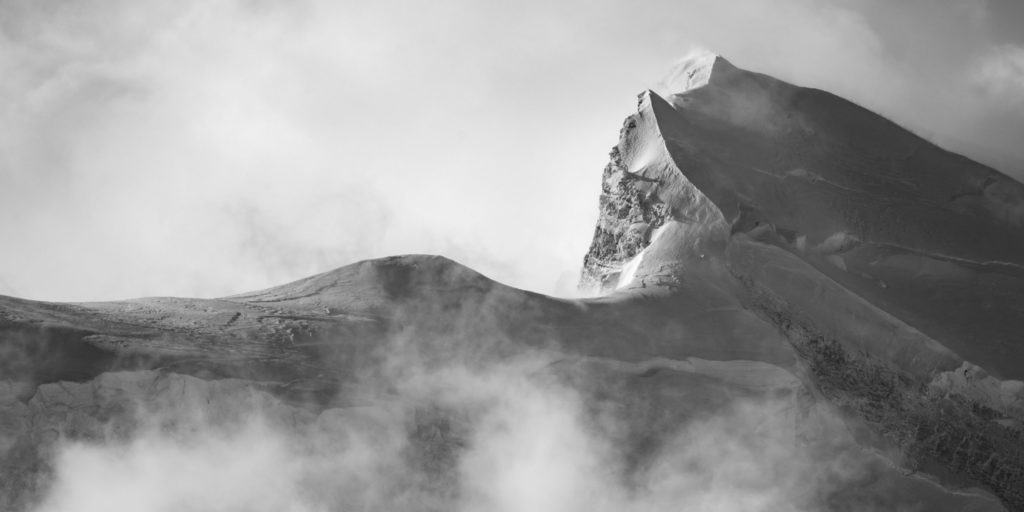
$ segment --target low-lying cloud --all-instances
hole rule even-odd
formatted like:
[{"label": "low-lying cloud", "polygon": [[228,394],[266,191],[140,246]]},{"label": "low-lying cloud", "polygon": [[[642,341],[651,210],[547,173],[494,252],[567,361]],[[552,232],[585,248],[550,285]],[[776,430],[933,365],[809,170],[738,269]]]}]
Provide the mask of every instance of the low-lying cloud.
[{"label": "low-lying cloud", "polygon": [[[837,449],[826,456],[796,437],[792,400],[738,400],[712,415],[696,415],[672,431],[638,464],[630,464],[629,443],[621,443],[621,429],[628,418],[597,414],[580,389],[553,371],[551,356],[537,353],[475,368],[453,364],[432,369],[404,367],[402,380],[387,384],[387,398],[371,406],[331,409],[306,417],[278,402],[266,401],[263,407],[241,408],[236,416],[188,402],[177,392],[163,408],[146,405],[139,408],[140,427],[130,432],[112,429],[101,439],[64,441],[56,451],[52,483],[34,512],[202,511],[305,512],[336,510],[453,510],[472,512],[658,511],[662,510],[747,511],[814,510],[838,488],[864,478],[869,466],[867,455]],[[835,416],[821,416],[833,444],[842,426]]]}]

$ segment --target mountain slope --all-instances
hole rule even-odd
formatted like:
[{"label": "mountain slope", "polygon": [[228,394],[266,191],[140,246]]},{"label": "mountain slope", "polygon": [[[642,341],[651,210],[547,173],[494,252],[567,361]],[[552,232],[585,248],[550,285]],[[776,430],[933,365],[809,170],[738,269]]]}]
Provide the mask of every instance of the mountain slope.
[{"label": "mountain slope", "polygon": [[[377,458],[406,469],[395,474],[361,466],[352,479],[302,481],[317,508],[407,509],[453,510],[488,493],[473,478],[530,462],[545,470],[584,452],[604,453],[599,464],[573,466],[568,472],[590,475],[576,508],[658,510],[686,506],[751,510],[1024,510],[1024,381],[1024,349],[1014,336],[1021,323],[1024,187],[997,172],[935,147],[884,119],[840,98],[735,68],[719,56],[703,55],[680,63],[658,89],[641,94],[637,113],[627,118],[605,173],[594,242],[584,261],[583,282],[608,292],[600,297],[568,301],[507,287],[444,257],[413,255],[365,261],[274,288],[217,299],[151,298],[114,302],[64,304],[0,298],[0,508],[33,510],[61,497],[63,449],[70,443],[117,444],[140,435],[153,422],[179,436],[196,431],[194,416],[235,433],[255,415],[303,440],[329,437],[328,447],[345,440],[397,436],[384,444],[369,444]],[[524,470],[494,492],[523,489]],[[472,465],[495,453],[501,457],[485,472]],[[362,501],[366,487],[387,489]],[[509,417],[495,425],[494,409]]]},{"label": "mountain slope", "polygon": [[[951,493],[915,476],[903,475],[849,437],[848,431],[833,424],[796,353],[776,328],[747,310],[734,297],[738,291],[697,284],[665,294],[629,294],[579,301],[558,300],[506,287],[441,257],[411,256],[368,261],[264,291],[212,300],[162,298],[68,305],[4,299],[3,339],[6,354],[18,345],[36,347],[13,370],[0,407],[5,411],[4,497],[6,506],[31,500],[36,473],[39,461],[58,446],[45,432],[55,428],[67,439],[91,439],[112,428],[132,431],[140,420],[123,412],[127,404],[141,402],[180,414],[198,406],[206,414],[236,419],[248,410],[269,410],[294,429],[323,428],[323,418],[343,417],[383,399],[367,388],[382,377],[376,373],[409,341],[428,365],[449,365],[454,359],[475,367],[538,348],[550,354],[550,370],[578,386],[586,401],[601,409],[613,406],[622,430],[611,435],[638,469],[682,426],[693,420],[726,413],[737,400],[773,404],[766,417],[788,424],[786,437],[802,433],[801,447],[828,461],[837,456],[871,471],[841,488],[846,498],[891,505],[934,501],[952,511],[973,507],[995,510],[992,500],[975,491]],[[411,432],[447,425],[449,420],[417,416]],[[427,452],[450,449],[451,439]],[[883,489],[873,482],[891,482]]]},{"label": "mountain slope", "polygon": [[[706,55],[682,63],[665,82],[664,96],[650,90],[641,95],[637,114],[628,118],[605,173],[599,224],[584,264],[583,284],[630,293],[708,279],[707,268],[721,265],[744,288],[747,305],[785,332],[832,400],[858,410],[882,434],[916,456],[916,462],[967,474],[998,489],[1018,508],[1023,500],[1020,431],[1024,345],[1020,341],[1024,293],[1020,272],[1024,251],[1024,186],[996,171],[938,148],[879,116],[838,97],[738,69],[719,56]],[[984,408],[994,421],[972,421],[972,408]]]}]

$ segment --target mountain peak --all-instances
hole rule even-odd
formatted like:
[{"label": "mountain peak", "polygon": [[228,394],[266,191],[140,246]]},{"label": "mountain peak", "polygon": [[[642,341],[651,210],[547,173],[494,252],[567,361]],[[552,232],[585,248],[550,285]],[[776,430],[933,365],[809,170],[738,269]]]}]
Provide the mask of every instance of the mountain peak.
[{"label": "mountain peak", "polygon": [[[679,61],[653,89],[641,95],[637,113],[627,116],[603,173],[600,215],[584,265],[582,285],[609,291],[608,302],[670,298],[688,306],[671,311],[677,317],[690,313],[687,332],[698,332],[696,319],[713,311],[733,311],[737,302],[783,331],[818,381],[879,433],[908,432],[897,448],[919,467],[929,465],[940,472],[931,475],[952,488],[964,477],[1000,496],[1012,511],[1024,509],[1024,452],[1019,441],[1024,423],[1024,345],[1019,340],[1024,318],[1024,185],[990,168],[936,146],[877,114],[835,95],[738,68],[713,52],[696,52]],[[986,447],[965,464],[959,454],[976,435]],[[987,467],[998,467],[1000,473],[1020,475],[1011,485],[993,477]],[[944,408],[949,395],[966,404],[958,413]],[[885,379],[899,383],[880,394],[872,390]],[[907,423],[906,404],[914,403],[919,415]],[[995,410],[991,420],[978,417],[974,410]],[[925,442],[915,435],[944,430]],[[707,326],[738,325],[736,317]]]},{"label": "mountain peak", "polygon": [[683,93],[706,85],[719,76],[737,70],[734,66],[719,54],[705,50],[696,50],[689,53],[678,61],[654,88],[655,92],[663,96]]}]

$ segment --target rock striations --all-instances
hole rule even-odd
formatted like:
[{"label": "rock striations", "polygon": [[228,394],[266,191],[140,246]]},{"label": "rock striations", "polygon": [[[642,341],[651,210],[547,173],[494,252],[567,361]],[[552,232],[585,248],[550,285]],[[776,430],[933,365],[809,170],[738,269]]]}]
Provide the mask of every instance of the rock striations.
[{"label": "rock striations", "polygon": [[[199,407],[208,415],[236,417],[256,408],[295,428],[309,428],[393,400],[396,353],[424,368],[498,363],[526,352],[543,355],[543,371],[576,391],[595,425],[622,457],[615,473],[634,495],[645,493],[641,477],[662,467],[657,458],[687,424],[722,416],[738,403],[770,404],[758,410],[780,428],[763,442],[782,445],[813,460],[786,493],[786,508],[797,510],[1024,510],[1024,320],[1024,186],[993,170],[939,148],[875,114],[833,95],[736,68],[718,55],[702,54],[683,60],[657,88],[640,94],[637,112],[627,118],[603,175],[600,216],[583,268],[582,285],[605,293],[595,298],[568,301],[510,288],[440,256],[402,256],[362,262],[275,288],[219,299],[148,298],[117,302],[64,304],[0,298],[0,508],[30,510],[49,492],[59,443],[130,435],[139,426],[138,403],[159,404],[163,411]],[[474,440],[472,413],[427,404],[404,425],[410,467],[424,468],[433,493],[459,493],[458,454]],[[760,426],[743,436],[759,439]]]}]

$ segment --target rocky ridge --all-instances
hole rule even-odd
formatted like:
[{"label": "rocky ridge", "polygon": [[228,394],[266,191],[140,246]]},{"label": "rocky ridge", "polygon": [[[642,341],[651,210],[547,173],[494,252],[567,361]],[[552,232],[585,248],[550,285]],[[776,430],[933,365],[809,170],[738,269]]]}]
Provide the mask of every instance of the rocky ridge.
[{"label": "rocky ridge", "polygon": [[[1019,341],[1024,287],[1018,269],[1024,255],[1021,211],[1024,206],[1024,186],[996,171],[939,148],[879,116],[838,97],[738,69],[719,56],[705,55],[683,62],[664,82],[662,94],[650,90],[641,95],[637,113],[627,119],[605,176],[598,229],[584,265],[582,282],[637,295],[698,281],[740,283],[744,306],[781,330],[810,368],[815,382],[831,401],[856,411],[877,434],[899,447],[903,466],[959,475],[984,483],[1017,508],[1023,505],[1022,426],[1024,347]],[[638,220],[657,212],[668,212],[654,236],[635,237]]]}]

